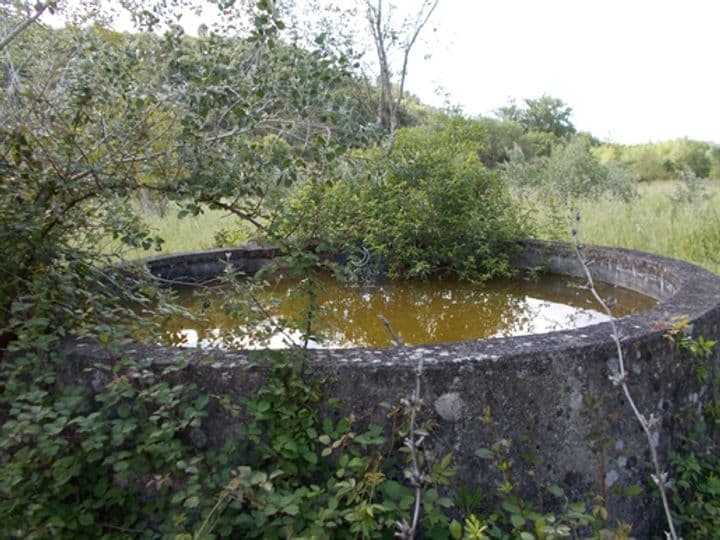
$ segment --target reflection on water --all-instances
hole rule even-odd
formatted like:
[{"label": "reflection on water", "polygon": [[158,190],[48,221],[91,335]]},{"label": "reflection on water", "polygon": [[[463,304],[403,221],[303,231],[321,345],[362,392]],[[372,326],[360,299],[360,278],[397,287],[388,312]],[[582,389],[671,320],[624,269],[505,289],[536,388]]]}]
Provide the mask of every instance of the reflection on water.
[{"label": "reflection on water", "polygon": [[[589,293],[567,277],[547,275],[535,281],[515,280],[496,280],[480,285],[448,279],[355,286],[339,284],[330,276],[322,276],[319,297],[322,337],[308,343],[312,347],[391,346],[391,339],[377,315],[384,314],[408,345],[442,343],[493,337],[529,334],[581,327],[606,320],[606,316],[599,312]],[[219,346],[241,348],[284,348],[291,342],[299,343],[302,335],[298,314],[307,307],[307,299],[298,297],[296,283],[286,278],[266,287],[255,296],[250,308],[239,309],[240,302],[229,302],[219,289],[182,288],[177,290],[179,301],[194,317],[176,316],[163,321],[167,341],[173,344],[187,346]],[[655,300],[625,289],[599,284],[600,295],[617,299],[616,316],[620,317],[650,308]]]}]

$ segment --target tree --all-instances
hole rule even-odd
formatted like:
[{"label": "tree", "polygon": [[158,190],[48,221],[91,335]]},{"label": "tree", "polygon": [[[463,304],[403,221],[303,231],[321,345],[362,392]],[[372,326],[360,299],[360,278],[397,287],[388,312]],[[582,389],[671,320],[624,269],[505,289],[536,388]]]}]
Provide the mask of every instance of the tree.
[{"label": "tree", "polygon": [[526,100],[527,108],[524,114],[523,123],[527,131],[532,131],[532,130],[551,133],[560,138],[564,138],[576,133],[576,130],[570,120],[572,109],[559,99],[544,95],[539,98]]},{"label": "tree", "polygon": [[[268,205],[274,190],[311,170],[316,171],[319,157],[334,144],[332,125],[342,125],[347,106],[334,91],[347,75],[342,65],[319,51],[308,51],[279,43],[283,26],[269,1],[260,1],[250,11],[255,25],[243,39],[212,35],[197,39],[187,38],[180,27],[170,25],[162,38],[151,35],[120,35],[101,28],[53,30],[30,23],[19,33],[17,20],[7,19],[6,45],[1,58],[6,75],[0,102],[4,115],[0,131],[0,166],[4,175],[0,190],[0,241],[11,256],[4,261],[4,278],[0,282],[0,332],[6,341],[29,316],[18,311],[22,300],[59,266],[78,256],[78,246],[83,246],[83,258],[90,262],[95,257],[90,238],[115,237],[128,246],[148,246],[157,243],[130,211],[127,198],[142,189],[164,194],[182,204],[186,213],[198,214],[205,207],[221,208],[265,229],[273,212]],[[264,135],[275,134],[291,142],[299,155],[313,160],[288,159],[280,165],[267,161],[261,149]],[[108,259],[97,253],[97,261]]]},{"label": "tree", "polygon": [[[286,44],[283,24],[270,1],[259,0],[241,14],[252,23],[241,33],[191,38],[148,3],[131,13],[145,26],[167,23],[162,34],[122,35],[99,26],[73,26],[57,31],[37,23],[28,1],[28,14],[3,9],[0,30],[4,45],[0,55],[0,271],[0,537],[122,538],[137,531],[143,536],[161,537],[191,532],[202,518],[211,514],[230,472],[226,466],[222,478],[187,440],[188,428],[201,422],[210,397],[199,395],[192,383],[172,385],[154,379],[142,359],[118,358],[117,345],[153,330],[129,306],[152,311],[165,300],[143,271],[117,265],[127,246],[151,249],[160,242],[140,219],[133,203],[137,189],[147,189],[174,199],[186,214],[198,214],[206,208],[221,208],[272,234],[272,220],[281,203],[274,194],[297,178],[310,183],[322,177],[345,146],[332,126],[341,125],[350,133],[354,127],[344,120],[350,111],[338,90],[349,76],[343,62],[319,48],[310,51]],[[90,338],[108,349],[107,377],[94,390],[60,382],[68,354],[66,339]],[[168,482],[187,491],[168,496]],[[92,9],[97,3],[89,0],[78,7]]]},{"label": "tree", "polygon": [[[26,14],[24,18],[17,17],[14,27],[6,29],[0,41],[0,52],[4,49],[26,29],[38,21],[43,14],[47,11],[54,11],[56,4],[55,0],[47,2],[37,2],[34,6],[20,4],[18,12]],[[2,11],[4,16],[11,16],[11,12],[7,12],[3,7]]]},{"label": "tree", "polygon": [[503,120],[517,123],[527,132],[533,131],[551,134],[559,138],[566,138],[575,134],[576,130],[571,121],[572,109],[561,100],[546,95],[533,99],[525,99],[525,107],[518,107],[514,102],[498,110],[498,116]]},{"label": "tree", "polygon": [[711,149],[710,144],[693,141],[684,140],[679,143],[681,147],[681,155],[678,160],[682,166],[688,167],[694,174],[700,178],[708,178],[712,169]]},{"label": "tree", "polygon": [[[404,96],[410,54],[420,34],[438,5],[439,0],[423,0],[414,17],[406,17],[398,28],[393,27],[392,14],[396,7],[391,3],[384,8],[382,0],[365,0],[367,18],[378,61],[378,78],[379,94],[378,98],[376,123],[394,133],[398,127],[398,111]],[[395,48],[399,48],[401,62],[395,88],[393,83],[394,77],[391,58]]]},{"label": "tree", "polygon": [[[289,20],[294,21],[293,39],[303,47],[314,44],[346,59],[360,81],[355,81],[346,90],[349,95],[353,96],[356,112],[366,118],[373,118],[376,129],[392,133],[402,125],[408,125],[404,117],[412,116],[404,109],[407,104],[405,82],[407,77],[411,52],[438,5],[440,0],[419,0],[415,8],[408,8],[407,4],[399,5],[391,1],[379,0],[364,0],[356,3],[330,2],[323,0],[283,0],[278,3],[278,8]],[[374,57],[375,61],[366,63],[363,58]],[[402,9],[407,14],[401,17],[398,12]]]}]

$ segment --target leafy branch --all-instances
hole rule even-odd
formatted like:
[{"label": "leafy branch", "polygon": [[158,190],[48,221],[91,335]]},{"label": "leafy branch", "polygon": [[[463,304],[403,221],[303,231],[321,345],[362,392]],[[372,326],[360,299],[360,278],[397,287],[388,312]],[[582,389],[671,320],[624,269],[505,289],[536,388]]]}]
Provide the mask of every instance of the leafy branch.
[{"label": "leafy branch", "polygon": [[49,1],[44,3],[40,2],[36,4],[34,13],[15,26],[13,29],[0,39],[0,52],[4,49],[19,35],[26,29],[38,20],[47,9],[49,8],[53,9],[57,3],[53,1]]}]

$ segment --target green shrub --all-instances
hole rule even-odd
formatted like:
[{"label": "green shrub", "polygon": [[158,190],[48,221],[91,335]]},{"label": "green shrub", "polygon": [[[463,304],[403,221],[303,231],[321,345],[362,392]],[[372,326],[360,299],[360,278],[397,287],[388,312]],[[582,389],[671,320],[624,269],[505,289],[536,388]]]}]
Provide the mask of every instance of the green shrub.
[{"label": "green shrub", "polygon": [[683,536],[687,538],[714,538],[717,533],[720,522],[720,459],[711,450],[697,454],[693,452],[687,454],[675,453],[671,455],[675,482],[672,487],[672,503],[675,510],[674,517]]},{"label": "green shrub", "polygon": [[545,166],[544,177],[545,186],[559,194],[563,194],[567,197],[578,199],[596,199],[606,196],[627,200],[633,197],[635,193],[635,187],[625,172],[618,164],[614,163],[603,165],[595,158],[591,152],[590,142],[583,136],[577,136],[566,144],[555,146]]},{"label": "green shrub", "polygon": [[659,143],[629,146],[611,146],[605,145],[596,152],[602,163],[606,163],[609,156],[613,159],[621,161],[626,167],[631,176],[640,181],[667,180],[677,178],[679,171],[689,168],[697,177],[704,178],[712,176],[716,159],[713,148],[710,144],[687,139],[678,139]]},{"label": "green shrub", "polygon": [[636,196],[635,185],[621,165],[613,161],[606,165],[597,158],[587,137],[580,135],[563,144],[556,144],[548,158],[535,158],[528,161],[518,145],[510,154],[510,160],[502,165],[502,176],[513,189],[514,196],[520,205],[526,208],[534,223],[535,231],[547,238],[562,240],[567,238],[567,233],[571,228],[571,219],[574,209],[579,202],[589,200],[597,201],[603,198],[629,200]]},{"label": "green shrub", "polygon": [[[490,118],[481,118],[476,121],[482,126],[483,130],[482,145],[479,151],[479,155],[481,160],[486,167],[492,168],[508,160],[513,147],[517,144],[522,144],[526,142],[523,137],[523,130],[521,126],[514,122],[501,120]],[[529,154],[530,150],[529,143],[523,145],[523,151]]]},{"label": "green shrub", "polygon": [[[300,234],[325,239],[337,250],[351,250],[361,246],[366,247],[391,278],[424,277],[436,272],[449,271],[463,278],[482,279],[509,274],[509,261],[516,248],[516,240],[526,228],[514,209],[506,188],[497,175],[484,167],[478,155],[482,130],[478,123],[458,118],[446,120],[436,128],[419,127],[398,130],[391,152],[379,147],[356,153],[338,171],[338,179],[322,188],[321,196],[311,184],[306,185],[291,204],[292,209],[288,216],[290,226]],[[313,224],[303,220],[308,207],[317,207],[317,219]]]},{"label": "green shrub", "polygon": [[712,162],[710,155],[710,149],[709,145],[695,141],[690,141],[684,140],[681,146],[681,153],[678,160],[681,166],[688,168],[697,176],[701,178],[707,178],[711,172]]},{"label": "green shrub", "polygon": [[624,159],[628,164],[629,172],[639,181],[648,181],[665,179],[669,179],[673,176],[672,169],[674,166],[668,156],[662,156],[658,148],[651,145],[644,145],[640,146],[634,146],[626,148],[624,152]]},{"label": "green shrub", "polygon": [[557,137],[551,133],[540,131],[528,131],[523,137],[521,144],[524,147],[530,150],[529,156],[534,157],[546,157],[551,155],[554,146],[558,141]]},{"label": "green shrub", "polygon": [[720,146],[712,146],[710,153],[711,161],[711,169],[709,175],[710,178],[716,179],[720,179]]},{"label": "green shrub", "polygon": [[635,196],[635,188],[634,184],[619,164],[612,162],[606,165],[600,162],[592,152],[589,140],[583,136],[578,136],[564,144],[558,144],[553,147],[550,157],[546,159],[527,161],[518,146],[513,152],[510,161],[503,166],[503,176],[509,184],[519,189],[536,189],[544,195],[568,202],[574,200],[595,200],[605,197],[618,198],[624,200],[628,200]]}]

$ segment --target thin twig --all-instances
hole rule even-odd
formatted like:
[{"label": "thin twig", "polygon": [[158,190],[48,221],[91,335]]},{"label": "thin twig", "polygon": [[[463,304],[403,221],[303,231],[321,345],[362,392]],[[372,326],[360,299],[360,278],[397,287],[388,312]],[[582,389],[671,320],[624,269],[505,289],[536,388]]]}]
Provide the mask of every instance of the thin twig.
[{"label": "thin twig", "polygon": [[39,19],[39,18],[45,11],[48,7],[48,3],[44,3],[36,5],[34,14],[26,19],[18,25],[0,40],[0,52],[14,39],[27,28]]},{"label": "thin twig", "polygon": [[[409,448],[411,456],[411,469],[406,474],[415,490],[415,497],[413,515],[411,524],[404,520],[396,522],[397,529],[395,537],[402,540],[414,539],[417,533],[420,519],[423,488],[425,477],[420,470],[418,455],[418,449],[423,442],[424,437],[416,438],[416,414],[421,402],[421,380],[423,368],[423,356],[420,355],[415,371],[415,388],[409,404],[410,410],[410,419],[409,432],[404,444]],[[405,354],[405,345],[401,337],[394,330],[388,319],[383,315],[377,315],[386,328],[396,346]]]},{"label": "thin twig", "polygon": [[608,316],[612,331],[611,335],[616,346],[618,365],[618,373],[610,377],[614,384],[620,385],[627,400],[634,414],[641,426],[647,439],[655,472],[651,477],[659,490],[667,522],[670,530],[665,532],[668,539],[678,540],[672,516],[666,491],[669,479],[667,473],[662,470],[653,437],[653,432],[659,435],[659,419],[652,414],[647,419],[639,410],[630,392],[627,382],[628,378],[619,334],[613,313],[609,305],[597,292],[588,264],[582,251],[583,247],[579,238],[579,229],[581,218],[580,213],[576,213],[576,225],[572,232],[575,253],[587,279],[587,288],[602,307]]}]

